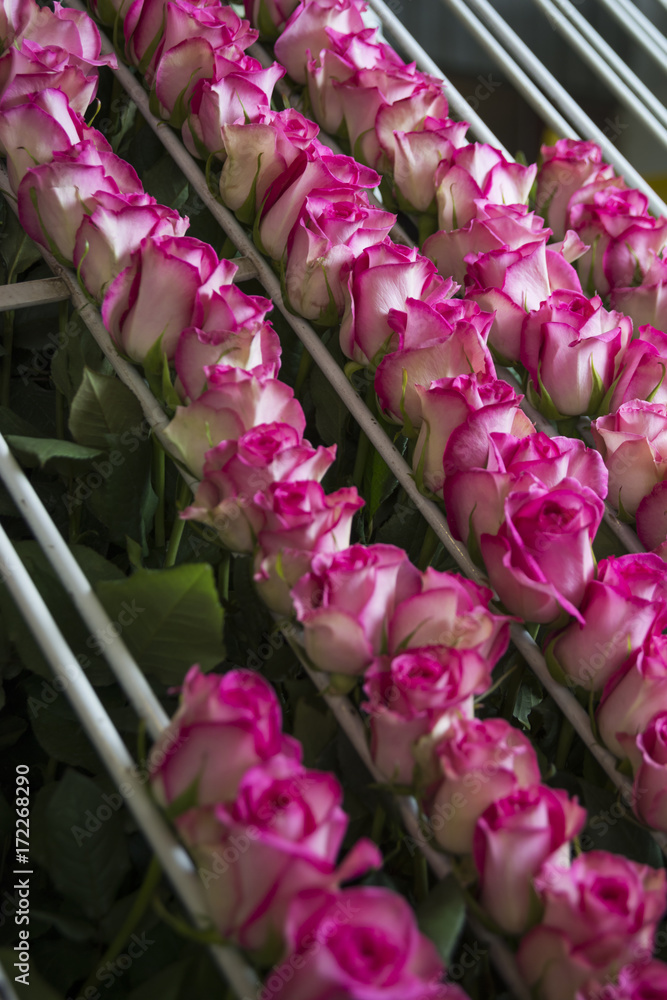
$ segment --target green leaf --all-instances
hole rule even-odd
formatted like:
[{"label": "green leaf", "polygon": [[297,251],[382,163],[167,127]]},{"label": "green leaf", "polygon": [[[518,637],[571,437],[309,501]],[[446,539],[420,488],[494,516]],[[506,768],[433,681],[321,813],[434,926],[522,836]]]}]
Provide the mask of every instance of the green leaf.
[{"label": "green leaf", "polygon": [[544,692],[538,678],[530,671],[523,671],[522,681],[518,688],[512,712],[514,717],[530,730],[530,712],[544,700]]},{"label": "green leaf", "polygon": [[207,564],[186,564],[166,570],[138,570],[132,577],[117,581],[104,581],[95,589],[111,618],[123,627],[123,639],[143,670],[168,685],[181,683],[186,672],[193,663],[199,663],[203,671],[210,670],[225,657],[222,639],[223,611],[218,596],[213,569]]},{"label": "green leaf", "polygon": [[112,366],[90,333],[78,314],[74,313],[69,318],[63,335],[61,334],[61,343],[51,363],[51,376],[57,388],[65,397],[70,404],[83,380],[86,366],[97,373],[109,375],[113,372]]},{"label": "green leaf", "polygon": [[175,163],[170,154],[166,153],[142,175],[142,180],[146,191],[156,198],[158,203],[167,205],[176,210],[180,210],[187,200],[189,192],[189,185],[180,169]]},{"label": "green leaf", "polygon": [[4,283],[11,272],[15,278],[20,275],[32,265],[41,259],[40,251],[34,242],[28,237],[15,214],[3,200],[2,225],[0,232],[0,254],[3,260],[5,272]]},{"label": "green leaf", "polygon": [[115,376],[102,375],[86,367],[83,373],[83,379],[72,402],[69,421],[70,431],[77,442],[92,448],[106,449],[117,443],[118,437],[125,432],[129,432],[142,427],[145,421],[141,407],[133,393]]},{"label": "green leaf", "polygon": [[449,962],[465,922],[466,908],[464,895],[455,876],[450,874],[436,885],[417,909],[416,913],[419,929],[432,940],[445,964]]},{"label": "green leaf", "polygon": [[12,410],[5,406],[0,406],[0,432],[6,437],[12,435],[32,437],[32,438],[44,436],[40,430],[31,423],[18,415]]},{"label": "green leaf", "polygon": [[18,455],[22,464],[29,468],[39,467],[43,468],[48,462],[60,474],[67,476],[74,475],[82,463],[89,463],[103,453],[98,449],[90,448],[76,443],[63,440],[34,437],[21,437],[14,435],[7,435],[6,439],[12,450]]},{"label": "green leaf", "polygon": [[25,687],[28,698],[28,714],[35,737],[42,748],[49,757],[72,766],[83,767],[94,773],[101,769],[100,761],[80,721],[69,704],[67,696],[50,681],[40,680],[33,676],[26,679]]},{"label": "green leaf", "polygon": [[55,886],[62,895],[78,904],[89,919],[99,919],[107,913],[130,866],[120,807],[122,800],[118,792],[104,797],[95,782],[73,770],[67,770],[52,796],[46,808],[49,836],[47,850],[49,874]]},{"label": "green leaf", "polygon": [[302,743],[304,754],[304,764],[309,767],[315,767],[323,750],[335,736],[337,731],[337,723],[331,712],[326,711],[326,705],[321,697],[311,695],[304,697],[300,697],[296,704],[294,724],[292,735]]},{"label": "green leaf", "polygon": [[363,494],[367,499],[366,518],[367,524],[370,524],[383,501],[390,495],[397,485],[397,480],[380,454],[374,450],[371,462],[367,465],[364,476],[364,485]]}]

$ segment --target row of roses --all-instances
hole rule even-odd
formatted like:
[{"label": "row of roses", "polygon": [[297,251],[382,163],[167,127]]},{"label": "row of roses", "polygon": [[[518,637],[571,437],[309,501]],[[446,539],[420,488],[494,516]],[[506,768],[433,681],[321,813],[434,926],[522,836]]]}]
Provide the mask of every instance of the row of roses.
[{"label": "row of roses", "polygon": [[[238,401],[231,398],[228,403],[224,408],[231,412],[239,413],[244,414],[244,408],[242,405],[238,405]],[[431,588],[424,584],[429,584],[432,582],[437,582],[432,579],[434,575],[432,573],[430,578],[421,584],[421,588],[422,592],[427,593]],[[239,384],[239,382],[246,385],[248,380],[235,378],[236,379],[228,379],[226,380],[232,384]],[[138,297],[137,289],[136,287],[137,283],[136,272],[130,284],[134,286],[135,297]],[[210,293],[210,285],[207,292],[203,293],[200,301],[206,301],[206,295]],[[230,374],[223,371],[218,372],[213,374],[218,374],[222,376]],[[535,776],[535,770],[533,770],[532,775],[533,779]],[[220,276],[217,276],[216,280],[220,281]],[[359,556],[355,554],[355,558],[358,560]],[[522,803],[522,807],[525,807],[526,803]],[[440,577],[442,575],[438,574],[434,576]],[[608,970],[605,965],[605,971],[609,971]],[[532,805],[536,805],[533,801]],[[210,373],[206,372],[207,376]],[[225,442],[226,445],[230,442]],[[624,956],[627,957],[627,952]],[[190,410],[190,407],[186,408]],[[283,574],[279,574],[280,577]],[[574,825],[573,823],[569,825]],[[106,301],[105,304],[106,307]],[[352,555],[352,553],[349,554]],[[351,561],[354,562],[354,560]],[[413,583],[414,586],[414,580]],[[538,796],[539,799],[539,793]],[[261,503],[260,506],[261,508]],[[451,627],[451,622],[450,625]],[[442,643],[442,638],[441,641]],[[436,661],[437,663],[437,658]],[[566,826],[567,828],[567,823]],[[567,836],[566,839],[567,841]],[[596,970],[599,971],[601,970]]]}]

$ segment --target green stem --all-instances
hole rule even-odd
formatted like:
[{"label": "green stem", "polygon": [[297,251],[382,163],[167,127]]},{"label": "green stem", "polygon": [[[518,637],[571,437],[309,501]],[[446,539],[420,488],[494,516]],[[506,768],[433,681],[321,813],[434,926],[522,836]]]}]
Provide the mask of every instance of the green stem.
[{"label": "green stem", "polygon": [[170,534],[168,546],[164,562],[164,569],[174,565],[177,557],[179,548],[186,522],[180,517],[180,513],[187,505],[190,498],[190,491],[186,482],[182,479],[177,498],[177,508],[175,517]]},{"label": "green stem", "polygon": [[379,845],[381,836],[386,820],[386,812],[382,804],[378,801],[374,814],[371,835],[373,842]]},{"label": "green stem", "polygon": [[225,944],[218,931],[214,929],[208,930],[197,930],[170,912],[165,906],[159,896],[155,896],[153,900],[153,908],[162,921],[172,928],[176,933],[185,938],[196,941],[201,944]]},{"label": "green stem", "polygon": [[299,367],[296,378],[294,389],[294,395],[298,398],[304,382],[312,366],[312,357],[308,351],[304,347],[302,351]]},{"label": "green stem", "polygon": [[574,739],[575,731],[570,720],[564,717],[561,726],[555,760],[555,765],[557,770],[563,770]]},{"label": "green stem", "polygon": [[427,524],[425,534],[417,564],[420,570],[425,571],[430,564],[434,556],[439,544],[439,540],[434,530],[430,524]]},{"label": "green stem", "polygon": [[154,519],[154,528],[155,544],[158,549],[165,546],[165,452],[156,436],[152,436],[153,458],[152,472],[153,476],[153,488],[158,498]]},{"label": "green stem", "polygon": [[416,901],[418,905],[428,896],[429,890],[429,884],[428,867],[426,858],[420,851],[415,855],[414,862],[414,889]]},{"label": "green stem", "polygon": [[80,993],[84,995],[98,984],[97,972],[116,959],[121,952],[128,939],[141,920],[149,906],[161,878],[162,872],[160,864],[156,856],[153,856],[151,862],[133,905],[124,922],[89,978]]},{"label": "green stem", "polygon": [[219,588],[221,599],[224,603],[228,603],[229,599],[229,591],[231,560],[231,553],[225,552],[222,557],[218,570]]},{"label": "green stem", "polygon": [[[357,451],[353,473],[353,482],[357,489],[361,490],[362,481],[371,446],[368,438],[364,432],[360,430],[360,434],[357,449]],[[375,416],[375,394],[374,383],[370,382],[366,393],[365,402],[371,413]]]}]

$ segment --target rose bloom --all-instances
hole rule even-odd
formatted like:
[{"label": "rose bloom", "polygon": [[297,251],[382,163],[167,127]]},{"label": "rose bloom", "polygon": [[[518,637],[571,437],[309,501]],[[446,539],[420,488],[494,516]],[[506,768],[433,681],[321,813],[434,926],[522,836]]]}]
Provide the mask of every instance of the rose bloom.
[{"label": "rose bloom", "polygon": [[557,634],[551,644],[551,654],[565,674],[574,683],[589,690],[601,690],[632,653],[639,649],[650,634],[662,631],[667,625],[667,578],[663,561],[652,552],[609,557],[598,562],[596,578],[589,582],[579,609],[583,622],[573,621]]},{"label": "rose bloom", "polygon": [[365,26],[361,13],[361,5],[353,0],[313,0],[306,4],[299,4],[290,17],[285,28],[281,33],[274,46],[275,55],[281,64],[285,66],[289,75],[294,81],[303,85],[307,82],[306,68],[310,56],[315,56],[330,44],[328,31],[332,29],[342,34],[347,35],[364,30]]},{"label": "rose bloom", "polygon": [[340,997],[346,1000],[369,1000],[381,997],[385,1000],[465,1000],[466,996],[458,986],[441,982],[445,971],[432,942],[418,930],[414,912],[406,900],[396,893],[383,887],[363,886],[343,890],[337,893],[312,890],[303,891],[293,901],[288,912],[285,933],[288,947],[285,959],[267,979],[267,985],[278,1000],[321,1000]]},{"label": "rose bloom", "polygon": [[179,831],[191,850],[205,886],[209,915],[224,938],[231,938],[246,950],[279,949],[284,933],[286,913],[293,897],[306,888],[334,889],[343,880],[358,877],[370,867],[380,867],[382,859],[374,843],[360,839],[337,869],[336,862],[349,820],[341,807],[342,790],[334,775],[304,768],[292,759],[279,754],[244,772],[234,802],[188,811],[176,820]]},{"label": "rose bloom", "polygon": [[505,521],[495,535],[481,534],[480,549],[491,584],[508,610],[528,622],[548,623],[555,620],[563,610],[582,620],[578,607],[582,600],[587,583],[593,578],[595,566],[592,543],[604,513],[604,504],[597,495],[574,480],[565,479],[557,487],[550,489],[536,484],[524,492],[510,493],[505,502]]},{"label": "rose bloom", "polygon": [[400,336],[390,325],[391,310],[404,310],[408,300],[415,299],[430,307],[451,298],[458,289],[454,282],[442,279],[432,262],[420,255],[417,249],[402,247],[387,240],[363,251],[356,259],[350,269],[345,293],[345,309],[340,329],[340,346],[344,355],[362,365],[376,366],[385,354],[400,346]]},{"label": "rose bloom", "polygon": [[506,796],[491,803],[479,818],[473,836],[473,857],[480,879],[480,901],[484,909],[507,934],[522,934],[534,920],[538,904],[532,882],[544,864],[558,863],[569,864],[570,841],[583,829],[588,813],[563,791],[537,784],[529,787],[517,787]]},{"label": "rose bloom", "polygon": [[300,763],[302,748],[298,741],[282,733],[282,716],[279,703],[272,686],[254,671],[236,669],[224,674],[203,674],[196,664],[186,674],[181,694],[181,704],[167,727],[156,740],[149,759],[152,786],[161,803],[167,806],[191,790],[197,805],[204,806],[234,799],[241,779],[248,769],[281,753]]},{"label": "rose bloom", "polygon": [[610,679],[605,687],[596,715],[600,734],[605,745],[620,758],[628,757],[633,764],[639,764],[640,754],[635,744],[635,737],[644,731],[654,716],[667,709],[667,635],[649,634],[642,647],[635,651]]},{"label": "rose bloom", "polygon": [[526,736],[503,719],[495,718],[484,720],[463,717],[453,718],[450,726],[433,748],[433,757],[437,770],[425,807],[430,828],[439,844],[446,850],[458,854],[470,853],[473,848],[473,836],[477,820],[491,804],[516,789],[533,786],[540,782],[539,766],[533,748]]},{"label": "rose bloom", "polygon": [[640,950],[650,949],[657,923],[665,908],[665,873],[604,851],[591,851],[578,856],[567,870],[547,869],[536,883],[545,907],[542,923],[522,938],[518,954],[519,969],[530,986],[537,986],[536,995],[542,1000],[573,1000],[579,988],[588,983],[600,985],[616,974],[622,966],[633,960]]},{"label": "rose bloom", "polygon": [[519,205],[526,204],[537,170],[535,165],[527,166],[507,161],[500,152],[488,144],[474,143],[455,151],[451,161],[442,161],[436,171],[435,179],[439,229],[455,230],[468,224],[477,214],[476,200],[482,199],[499,204]]},{"label": "rose bloom", "polygon": [[85,70],[90,68],[84,61],[71,58],[66,50],[53,46],[45,47],[26,38],[16,42],[0,58],[0,108],[3,112],[26,101],[27,96],[48,88],[57,89],[65,95],[73,112],[82,116],[96,95],[98,77],[95,71],[87,75]]},{"label": "rose bloom", "polygon": [[[440,162],[453,156],[455,150],[466,143],[465,135],[468,127],[467,122],[456,122],[427,114],[419,120],[416,114],[407,123],[400,122],[402,129],[392,128],[390,144],[382,138],[382,130],[386,119],[396,112],[396,105],[387,105],[379,111],[376,121],[376,127],[385,156],[391,150],[393,164],[392,171],[393,193],[400,209],[410,212],[424,212],[435,213],[435,171]],[[455,272],[440,269],[443,274],[449,275]],[[399,106],[405,102],[396,102]],[[395,122],[389,121],[391,127]]]},{"label": "rose bloom", "polygon": [[637,328],[647,323],[660,330],[667,330],[667,263],[654,254],[649,254],[650,262],[640,285],[625,287],[616,287],[612,289],[610,299],[612,307],[630,317]]},{"label": "rose bloom", "polygon": [[469,256],[467,261],[469,280],[466,296],[477,302],[482,309],[497,314],[489,335],[490,346],[504,359],[511,361],[518,360],[521,348],[521,337],[526,314],[537,309],[556,290],[582,293],[581,285],[576,271],[568,261],[563,246],[559,250],[554,246],[548,247],[543,236],[514,250],[500,249]]},{"label": "rose bloom", "polygon": [[[638,961],[621,969],[618,976],[618,985],[605,987],[605,991],[600,996],[600,1000],[661,1000],[667,993],[667,964],[657,960],[651,960],[649,951],[647,951],[645,961]],[[588,1000],[588,996],[583,995],[576,1000]],[[595,994],[589,999],[595,1000]]]},{"label": "rose bloom", "polygon": [[[667,711],[661,711],[653,717],[645,729],[636,736],[635,745],[641,759],[634,758],[634,768],[633,808],[638,818],[648,826],[667,833]],[[622,740],[625,746],[629,745],[628,741]]]},{"label": "rose bloom", "polygon": [[353,545],[346,550],[316,557],[309,572],[297,584],[292,594],[297,617],[304,627],[304,644],[308,657],[319,669],[334,673],[361,674],[381,652],[382,637],[386,619],[399,601],[419,592],[421,576],[402,549],[390,545],[376,544],[367,546]]},{"label": "rose bloom", "polygon": [[613,413],[624,403],[639,399],[660,403],[667,403],[667,383],[664,378],[667,367],[667,333],[648,325],[639,328],[639,337],[630,343],[624,355],[621,370],[608,406],[609,412]]},{"label": "rose bloom", "polygon": [[605,310],[598,295],[591,299],[577,292],[554,291],[537,310],[528,313],[521,335],[520,359],[532,379],[531,394],[546,415],[552,416],[554,408],[562,416],[590,415],[594,416],[599,412],[605,396],[619,372],[632,336],[632,322],[621,314]]},{"label": "rose bloom", "polygon": [[273,483],[301,482],[307,480],[319,482],[335,459],[336,447],[313,449],[290,424],[275,423],[256,426],[236,440],[223,441],[206,453],[203,477],[197,488],[193,503],[183,511],[181,517],[196,520],[213,527],[224,544],[233,551],[253,553],[258,533],[265,525],[264,513],[255,502],[256,494],[266,491]]},{"label": "rose bloom", "polygon": [[615,413],[600,417],[590,425],[596,446],[602,455],[609,472],[609,498],[614,507],[621,509],[629,515],[634,515],[640,503],[667,474],[667,403],[650,403],[639,399],[621,405]]},{"label": "rose bloom", "polygon": [[474,717],[473,695],[482,693],[490,685],[492,665],[473,650],[435,646],[411,648],[393,657],[379,657],[365,672],[364,692],[369,700],[361,705],[371,718],[371,753],[374,761],[388,778],[404,784],[411,783],[415,762],[412,751],[413,745],[449,719],[461,715]]},{"label": "rose bloom", "polygon": [[450,531],[468,545],[471,531],[477,546],[482,533],[496,534],[504,519],[504,505],[509,492],[528,489],[532,483],[538,482],[549,488],[558,486],[565,478],[575,479],[604,499],[607,492],[607,471],[599,453],[589,448],[580,440],[556,436],[552,438],[541,432],[522,437],[502,432],[491,431],[487,437],[479,434],[475,421],[470,421],[452,435],[443,460],[446,471],[443,493]]},{"label": "rose bloom", "polygon": [[554,232],[556,239],[562,238],[567,228],[568,208],[571,197],[585,185],[615,178],[613,168],[603,163],[601,148],[592,142],[579,140],[561,139],[552,147],[541,146],[542,164],[538,170],[536,202],[538,209]]},{"label": "rose bloom", "polygon": [[667,541],[667,480],[662,480],[653,489],[639,504],[636,514],[636,529],[641,542],[648,549],[656,550]]}]

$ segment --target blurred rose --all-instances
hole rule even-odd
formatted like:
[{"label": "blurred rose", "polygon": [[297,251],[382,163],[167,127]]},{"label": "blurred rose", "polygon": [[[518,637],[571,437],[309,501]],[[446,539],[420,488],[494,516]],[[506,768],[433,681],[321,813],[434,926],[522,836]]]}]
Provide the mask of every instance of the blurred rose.
[{"label": "blurred rose", "polygon": [[632,764],[639,765],[641,754],[635,745],[635,737],[643,732],[655,716],[667,709],[667,635],[649,634],[642,647],[633,652],[606,684],[596,714],[600,735],[605,745],[620,758],[629,757]]},{"label": "blurred rose", "polygon": [[602,161],[602,152],[599,146],[591,142],[579,140],[561,139],[552,147],[541,146],[542,164],[538,172],[536,201],[537,209],[544,217],[554,233],[556,239],[562,238],[567,227],[569,198],[587,184],[605,180],[610,180],[614,177],[613,168]]},{"label": "blurred rose", "polygon": [[660,330],[667,330],[667,263],[652,254],[650,265],[645,273],[641,284],[628,287],[617,287],[612,289],[610,297],[612,308],[616,309],[630,317],[637,328],[647,323]]},{"label": "blurred rose", "polygon": [[639,339],[632,340],[624,356],[619,377],[608,405],[608,410],[613,413],[624,403],[639,399],[660,403],[667,403],[667,383],[664,378],[667,367],[667,333],[647,325],[639,328]]},{"label": "blurred rose", "polygon": [[662,711],[654,716],[643,731],[636,736],[636,746],[640,759],[635,758],[634,769],[633,808],[639,819],[654,829],[667,832],[667,711]]},{"label": "blurred rose", "polygon": [[667,541],[667,480],[662,480],[653,489],[639,504],[636,514],[636,523],[637,533],[642,543],[648,549],[656,550]]}]

